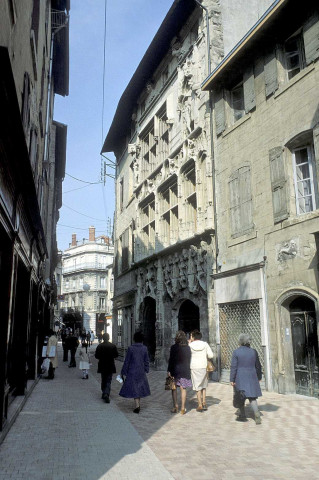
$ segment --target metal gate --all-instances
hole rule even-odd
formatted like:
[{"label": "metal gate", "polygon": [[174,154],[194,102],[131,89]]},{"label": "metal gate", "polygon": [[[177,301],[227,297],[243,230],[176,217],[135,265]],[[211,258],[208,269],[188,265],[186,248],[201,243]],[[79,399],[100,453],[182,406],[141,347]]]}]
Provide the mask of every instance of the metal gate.
[{"label": "metal gate", "polygon": [[311,396],[318,396],[319,392],[319,371],[318,366],[319,362],[318,347],[317,322],[316,321],[315,312],[308,312],[304,311],[291,313],[291,319],[292,341],[294,360],[295,381],[296,385],[296,393]]},{"label": "metal gate", "polygon": [[220,333],[221,355],[221,382],[229,382],[229,378],[231,361],[233,351],[238,347],[238,338],[241,333],[246,333],[250,335],[252,340],[251,346],[257,350],[262,367],[264,363],[264,358],[261,337],[261,331],[260,314],[259,299],[245,302],[222,304],[219,305],[219,323]]}]

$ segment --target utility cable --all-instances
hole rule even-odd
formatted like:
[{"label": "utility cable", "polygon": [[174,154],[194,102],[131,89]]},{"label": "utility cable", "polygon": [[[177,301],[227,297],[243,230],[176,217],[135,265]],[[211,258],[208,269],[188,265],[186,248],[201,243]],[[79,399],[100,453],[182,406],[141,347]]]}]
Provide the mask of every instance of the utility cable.
[{"label": "utility cable", "polygon": [[[86,228],[76,227],[68,225],[66,225],[58,223],[58,227],[62,227],[71,228],[75,230],[83,230],[87,231],[88,229]],[[95,233],[105,233],[105,231],[103,230],[96,230]]]},{"label": "utility cable", "polygon": [[78,211],[68,206],[63,203],[62,205],[66,208],[71,209],[69,210],[73,211],[78,214],[91,219],[102,222],[106,222],[106,220],[98,219],[94,217],[89,216]]},{"label": "utility cable", "polygon": [[67,173],[66,174],[66,175],[74,179],[83,183],[90,184],[98,184],[102,183],[101,181],[95,182],[88,182],[77,178]]}]

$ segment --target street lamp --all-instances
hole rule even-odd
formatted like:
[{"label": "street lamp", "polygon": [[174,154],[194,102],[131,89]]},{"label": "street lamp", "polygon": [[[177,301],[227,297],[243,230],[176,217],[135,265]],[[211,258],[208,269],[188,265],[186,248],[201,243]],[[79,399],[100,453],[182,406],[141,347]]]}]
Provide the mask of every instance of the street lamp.
[{"label": "street lamp", "polygon": [[[82,289],[83,287],[83,291],[87,294],[90,289],[91,288],[89,284],[85,283],[84,282]],[[82,315],[83,323],[82,328],[84,328],[84,314],[83,301],[82,304]]]}]

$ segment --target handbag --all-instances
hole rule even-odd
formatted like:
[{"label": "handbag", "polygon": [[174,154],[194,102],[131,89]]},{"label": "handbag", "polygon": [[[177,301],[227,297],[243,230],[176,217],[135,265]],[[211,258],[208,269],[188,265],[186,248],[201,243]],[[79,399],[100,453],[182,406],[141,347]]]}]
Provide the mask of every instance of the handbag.
[{"label": "handbag", "polygon": [[207,359],[207,364],[206,371],[209,372],[214,372],[215,370],[216,369],[211,360]]},{"label": "handbag", "polygon": [[170,376],[167,376],[165,382],[165,390],[176,390],[176,386],[174,377]]},{"label": "handbag", "polygon": [[41,370],[42,374],[44,374],[48,372],[50,365],[50,361],[48,357],[46,357],[43,361],[42,365],[41,366]]},{"label": "handbag", "polygon": [[233,395],[233,404],[234,408],[239,408],[243,406],[245,402],[246,398],[245,392],[242,390],[237,390],[234,386]]}]

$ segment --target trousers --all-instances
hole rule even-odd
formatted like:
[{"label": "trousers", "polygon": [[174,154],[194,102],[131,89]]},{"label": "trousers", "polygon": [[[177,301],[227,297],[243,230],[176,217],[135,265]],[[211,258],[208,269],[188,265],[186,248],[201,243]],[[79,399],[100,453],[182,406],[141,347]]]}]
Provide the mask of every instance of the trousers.
[{"label": "trousers", "polygon": [[112,378],[112,374],[106,373],[101,373],[101,388],[103,396],[105,394],[109,396],[110,395]]}]

